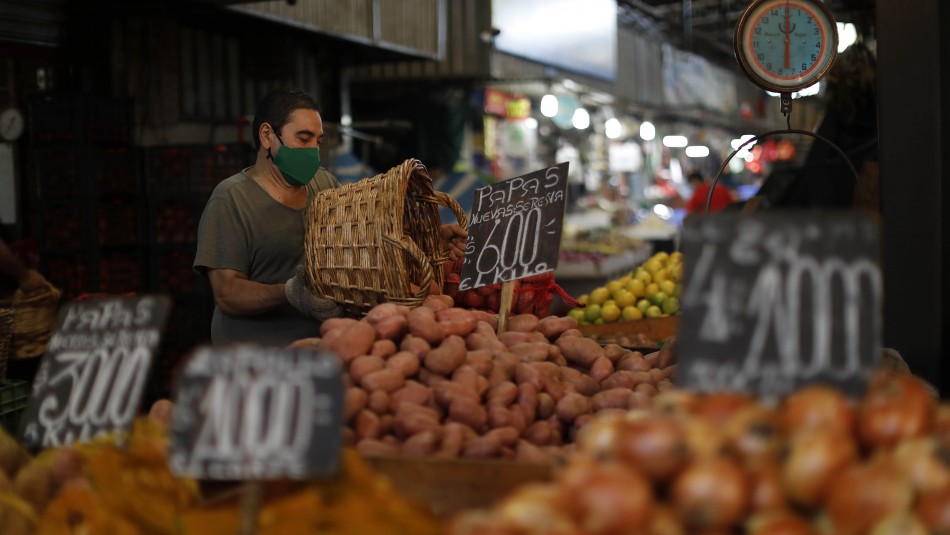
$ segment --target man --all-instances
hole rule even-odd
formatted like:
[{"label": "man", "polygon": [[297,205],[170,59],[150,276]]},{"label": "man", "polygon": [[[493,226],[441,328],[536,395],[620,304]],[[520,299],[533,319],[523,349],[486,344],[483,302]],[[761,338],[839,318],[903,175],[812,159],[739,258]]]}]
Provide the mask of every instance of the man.
[{"label": "man", "polygon": [[[687,204],[686,209],[688,214],[705,213],[706,209],[707,198],[709,194],[710,185],[699,171],[692,171],[687,178],[688,184],[692,187],[693,192]],[[733,194],[724,186],[717,184],[713,192],[709,208],[709,213],[714,213],[722,210],[734,202]]]},{"label": "man", "polygon": [[[197,253],[193,266],[198,272],[207,274],[213,293],[215,305],[211,328],[211,342],[217,345],[248,341],[268,345],[285,346],[297,340],[319,336],[320,322],[343,313],[337,303],[319,298],[310,292],[305,276],[299,266],[305,264],[305,213],[317,193],[325,189],[339,187],[338,180],[321,165],[319,148],[324,134],[323,124],[315,99],[304,91],[297,89],[276,89],[262,99],[255,114],[253,125],[257,155],[253,165],[222,181],[211,194],[199,223]],[[465,234],[457,225],[447,226],[442,230],[446,241],[458,242]]]}]

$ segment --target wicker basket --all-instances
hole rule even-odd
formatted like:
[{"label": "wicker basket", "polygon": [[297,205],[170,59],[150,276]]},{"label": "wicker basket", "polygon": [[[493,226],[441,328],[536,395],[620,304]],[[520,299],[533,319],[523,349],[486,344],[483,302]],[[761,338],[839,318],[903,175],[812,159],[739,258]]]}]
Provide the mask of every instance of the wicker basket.
[{"label": "wicker basket", "polygon": [[24,296],[21,290],[16,290],[10,299],[0,301],[0,379],[5,378],[6,363],[9,358],[20,359],[41,356],[45,351],[57,317],[61,291],[48,282],[45,290],[34,295]]},{"label": "wicker basket", "polygon": [[308,280],[315,294],[342,304],[349,314],[363,314],[375,305],[386,301],[416,307],[425,299],[433,282],[441,287],[444,277],[442,265],[448,256],[442,250],[440,206],[451,209],[462,227],[467,228],[467,219],[464,212],[455,200],[447,194],[435,191],[425,166],[418,160],[410,159],[384,173],[333,189],[323,191],[318,194],[308,215],[306,238],[306,271]]}]

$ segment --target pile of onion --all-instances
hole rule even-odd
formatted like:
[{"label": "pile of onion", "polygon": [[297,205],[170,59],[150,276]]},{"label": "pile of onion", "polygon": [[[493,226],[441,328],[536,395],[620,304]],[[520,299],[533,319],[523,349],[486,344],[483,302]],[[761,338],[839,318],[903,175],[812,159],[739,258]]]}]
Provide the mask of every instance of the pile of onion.
[{"label": "pile of onion", "polygon": [[[492,509],[460,514],[449,523],[449,535],[487,533],[620,535],[630,533],[661,535],[745,533],[751,535],[871,535],[950,533],[950,404],[940,404],[925,384],[912,375],[880,371],[860,399],[850,399],[831,386],[813,385],[802,388],[768,406],[749,396],[732,393],[696,393],[675,389],[658,394],[647,408],[593,420],[576,436],[577,451],[553,482],[534,485],[532,492],[514,492]],[[512,516],[510,511],[531,511],[531,515]]]}]

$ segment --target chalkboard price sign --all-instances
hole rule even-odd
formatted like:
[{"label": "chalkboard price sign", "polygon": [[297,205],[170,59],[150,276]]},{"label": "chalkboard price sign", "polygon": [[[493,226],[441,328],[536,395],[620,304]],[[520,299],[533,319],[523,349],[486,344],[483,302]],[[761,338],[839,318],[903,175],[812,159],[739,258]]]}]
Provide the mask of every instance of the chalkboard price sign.
[{"label": "chalkboard price sign", "polygon": [[129,430],[137,415],[151,367],[171,305],[168,296],[147,295],[127,297],[114,297],[68,302],[61,308],[50,340],[34,381],[32,392],[21,418],[19,437],[25,447],[35,450],[66,445],[80,441],[87,441],[102,433]]},{"label": "chalkboard price sign", "polygon": [[459,290],[467,290],[491,284],[497,284],[551,271],[556,268],[565,207],[568,163],[563,163],[475,190],[469,233],[460,279]]},{"label": "chalkboard price sign", "polygon": [[189,359],[180,382],[171,425],[170,467],[177,474],[204,479],[227,480],[305,479],[312,476],[331,474],[337,469],[341,444],[343,392],[339,361],[334,356],[303,349],[264,348],[253,345],[242,345],[221,349],[201,348]]},{"label": "chalkboard price sign", "polygon": [[699,391],[728,390],[749,392],[764,398],[774,398],[788,393],[803,384],[817,382],[836,385],[852,396],[864,391],[868,376],[878,364],[881,351],[882,280],[879,265],[879,230],[874,220],[850,213],[785,213],[756,215],[720,214],[688,220],[683,230],[682,247],[685,267],[677,350],[679,359],[678,384]]}]

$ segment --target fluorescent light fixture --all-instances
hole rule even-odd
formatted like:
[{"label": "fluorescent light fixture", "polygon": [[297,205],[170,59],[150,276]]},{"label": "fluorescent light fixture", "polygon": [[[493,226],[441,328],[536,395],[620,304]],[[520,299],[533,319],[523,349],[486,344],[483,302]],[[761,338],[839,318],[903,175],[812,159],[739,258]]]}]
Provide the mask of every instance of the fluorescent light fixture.
[{"label": "fluorescent light fixture", "polygon": [[837,23],[837,28],[839,40],[837,52],[841,53],[857,41],[857,30],[853,23],[841,23]]},{"label": "fluorescent light fixture", "polygon": [[709,149],[707,146],[697,145],[687,146],[685,150],[685,156],[695,158],[701,158],[709,156]]},{"label": "fluorescent light fixture", "polygon": [[669,148],[680,148],[688,146],[688,141],[685,136],[677,135],[669,135],[663,137],[662,141],[663,145]]},{"label": "fluorescent light fixture", "polygon": [[572,119],[572,124],[575,128],[580,130],[588,128],[590,125],[590,118],[589,114],[586,109],[582,108],[578,108],[574,113]]},{"label": "fluorescent light fixture", "polygon": [[547,94],[542,97],[540,104],[540,112],[546,117],[554,117],[558,111],[558,99],[552,94]]},{"label": "fluorescent light fixture", "polygon": [[655,127],[652,123],[648,121],[644,121],[640,126],[639,131],[640,138],[646,141],[650,141],[654,139],[656,134]]},{"label": "fluorescent light fixture", "polygon": [[608,138],[612,139],[616,139],[620,137],[622,133],[622,127],[620,121],[616,118],[609,118],[605,123],[605,134]]},{"label": "fluorescent light fixture", "polygon": [[[754,135],[743,135],[737,139],[733,139],[730,143],[733,150],[738,150],[741,145],[751,139],[755,137]],[[752,143],[744,148],[747,150],[756,144]]]},{"label": "fluorescent light fixture", "polygon": [[529,129],[536,129],[538,126],[538,121],[533,117],[529,117],[525,119],[525,127]]}]

